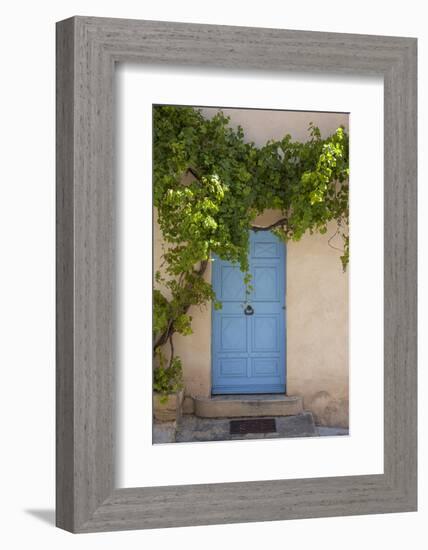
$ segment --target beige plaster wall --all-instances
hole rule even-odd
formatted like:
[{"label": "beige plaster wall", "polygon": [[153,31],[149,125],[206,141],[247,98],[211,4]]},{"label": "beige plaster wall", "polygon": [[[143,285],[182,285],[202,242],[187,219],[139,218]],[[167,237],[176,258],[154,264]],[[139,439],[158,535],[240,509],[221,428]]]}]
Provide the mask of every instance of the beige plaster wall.
[{"label": "beige plaster wall", "polygon": [[[305,235],[300,242],[287,244],[287,278],[286,293],[287,315],[287,394],[303,396],[305,409],[312,411],[318,424],[348,427],[348,275],[343,273],[339,259],[340,253],[328,246],[328,240],[335,231],[333,223],[326,235]],[[340,125],[348,126],[347,114],[249,110],[243,109],[235,110],[223,109],[231,118],[231,123],[243,127],[247,139],[261,146],[269,139],[277,139],[289,132],[294,139],[305,141],[308,137],[307,129],[311,121],[319,127],[323,136],[330,134]],[[190,312],[193,317],[193,334],[185,337],[175,336],[175,348],[183,363],[186,395],[209,396],[211,391],[211,311],[209,305],[200,309],[194,308]],[[155,223],[154,234],[154,268],[159,269],[162,244],[159,228]],[[265,212],[257,221],[267,223],[274,220],[278,214],[274,211]],[[217,109],[203,109],[207,118],[215,113]],[[210,266],[205,275],[208,281],[212,278]]]}]

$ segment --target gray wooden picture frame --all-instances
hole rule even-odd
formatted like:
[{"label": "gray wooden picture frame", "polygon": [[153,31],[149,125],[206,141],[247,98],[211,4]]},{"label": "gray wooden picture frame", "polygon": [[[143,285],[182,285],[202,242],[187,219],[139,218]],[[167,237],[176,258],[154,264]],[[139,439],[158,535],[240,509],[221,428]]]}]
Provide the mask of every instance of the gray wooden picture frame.
[{"label": "gray wooden picture frame", "polygon": [[[413,38],[362,35],[82,17],[74,17],[57,23],[57,366],[56,525],[71,532],[85,532],[277,520],[331,516],[413,511],[417,509],[417,488],[416,249],[417,41]],[[334,72],[342,74],[381,75],[384,83],[384,473],[376,475],[117,489],[114,484],[115,453],[114,412],[115,382],[115,332],[114,319],[115,271],[114,95],[114,71],[116,62],[210,67],[264,71]]]}]

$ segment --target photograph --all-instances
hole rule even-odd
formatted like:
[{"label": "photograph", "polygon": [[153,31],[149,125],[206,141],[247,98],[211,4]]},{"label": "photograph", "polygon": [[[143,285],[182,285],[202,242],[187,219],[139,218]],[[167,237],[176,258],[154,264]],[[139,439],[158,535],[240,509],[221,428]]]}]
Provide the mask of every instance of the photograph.
[{"label": "photograph", "polygon": [[349,348],[348,341],[350,241],[349,236],[349,113],[155,104],[153,110],[153,444],[277,438],[349,436]]}]

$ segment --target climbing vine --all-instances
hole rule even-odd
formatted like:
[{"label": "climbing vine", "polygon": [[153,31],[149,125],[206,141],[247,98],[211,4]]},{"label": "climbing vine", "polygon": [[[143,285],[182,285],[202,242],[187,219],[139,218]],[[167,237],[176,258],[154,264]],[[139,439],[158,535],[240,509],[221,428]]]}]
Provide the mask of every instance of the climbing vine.
[{"label": "climbing vine", "polygon": [[[221,112],[207,120],[199,110],[190,107],[158,106],[154,108],[154,202],[164,243],[162,269],[155,273],[156,287],[154,294],[154,351],[158,356],[163,345],[169,343],[171,348],[169,367],[177,364],[174,352],[173,333],[185,335],[192,333],[192,320],[189,310],[191,306],[200,306],[211,300],[217,308],[221,307],[209,282],[203,278],[212,254],[238,264],[245,274],[248,270],[249,228],[258,231],[271,230],[285,241],[298,241],[306,233],[326,233],[328,223],[333,220],[338,224],[336,234],[343,239],[342,265],[344,270],[349,260],[348,216],[348,184],[349,168],[348,135],[342,127],[326,138],[322,138],[319,129],[311,124],[308,129],[308,142],[293,141],[290,135],[286,135],[280,140],[271,140],[261,147],[246,141],[241,127],[234,128],[229,125],[229,119]],[[268,226],[254,225],[254,219],[266,209],[276,209],[281,213],[276,222]],[[248,273],[245,278],[247,291],[251,291],[251,282]]]}]

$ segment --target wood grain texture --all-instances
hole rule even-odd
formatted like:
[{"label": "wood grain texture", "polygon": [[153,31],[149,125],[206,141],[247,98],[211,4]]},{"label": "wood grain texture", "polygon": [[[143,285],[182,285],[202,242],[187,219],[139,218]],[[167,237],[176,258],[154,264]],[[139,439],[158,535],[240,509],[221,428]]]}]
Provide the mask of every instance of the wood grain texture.
[{"label": "wood grain texture", "polygon": [[[76,17],[57,24],[57,525],[72,532],[84,532],[288,519],[296,518],[409,511],[416,510],[417,487],[416,416],[416,39],[407,38],[96,18]],[[324,72],[382,75],[385,87],[385,226],[384,325],[385,353],[384,436],[385,460],[384,475],[124,489],[114,489],[115,427],[114,415],[115,319],[115,214],[113,104],[114,62],[193,66],[226,70]]]},{"label": "wood grain texture", "polygon": [[57,63],[56,84],[57,99],[56,120],[56,299],[56,476],[56,495],[57,525],[72,531],[74,524],[74,438],[73,432],[74,414],[74,351],[73,346],[74,324],[73,298],[74,294],[74,281],[73,277],[74,255],[73,229],[74,221],[74,187],[73,183],[74,173],[74,116],[73,101],[74,79],[74,23],[58,26],[56,46]]}]

